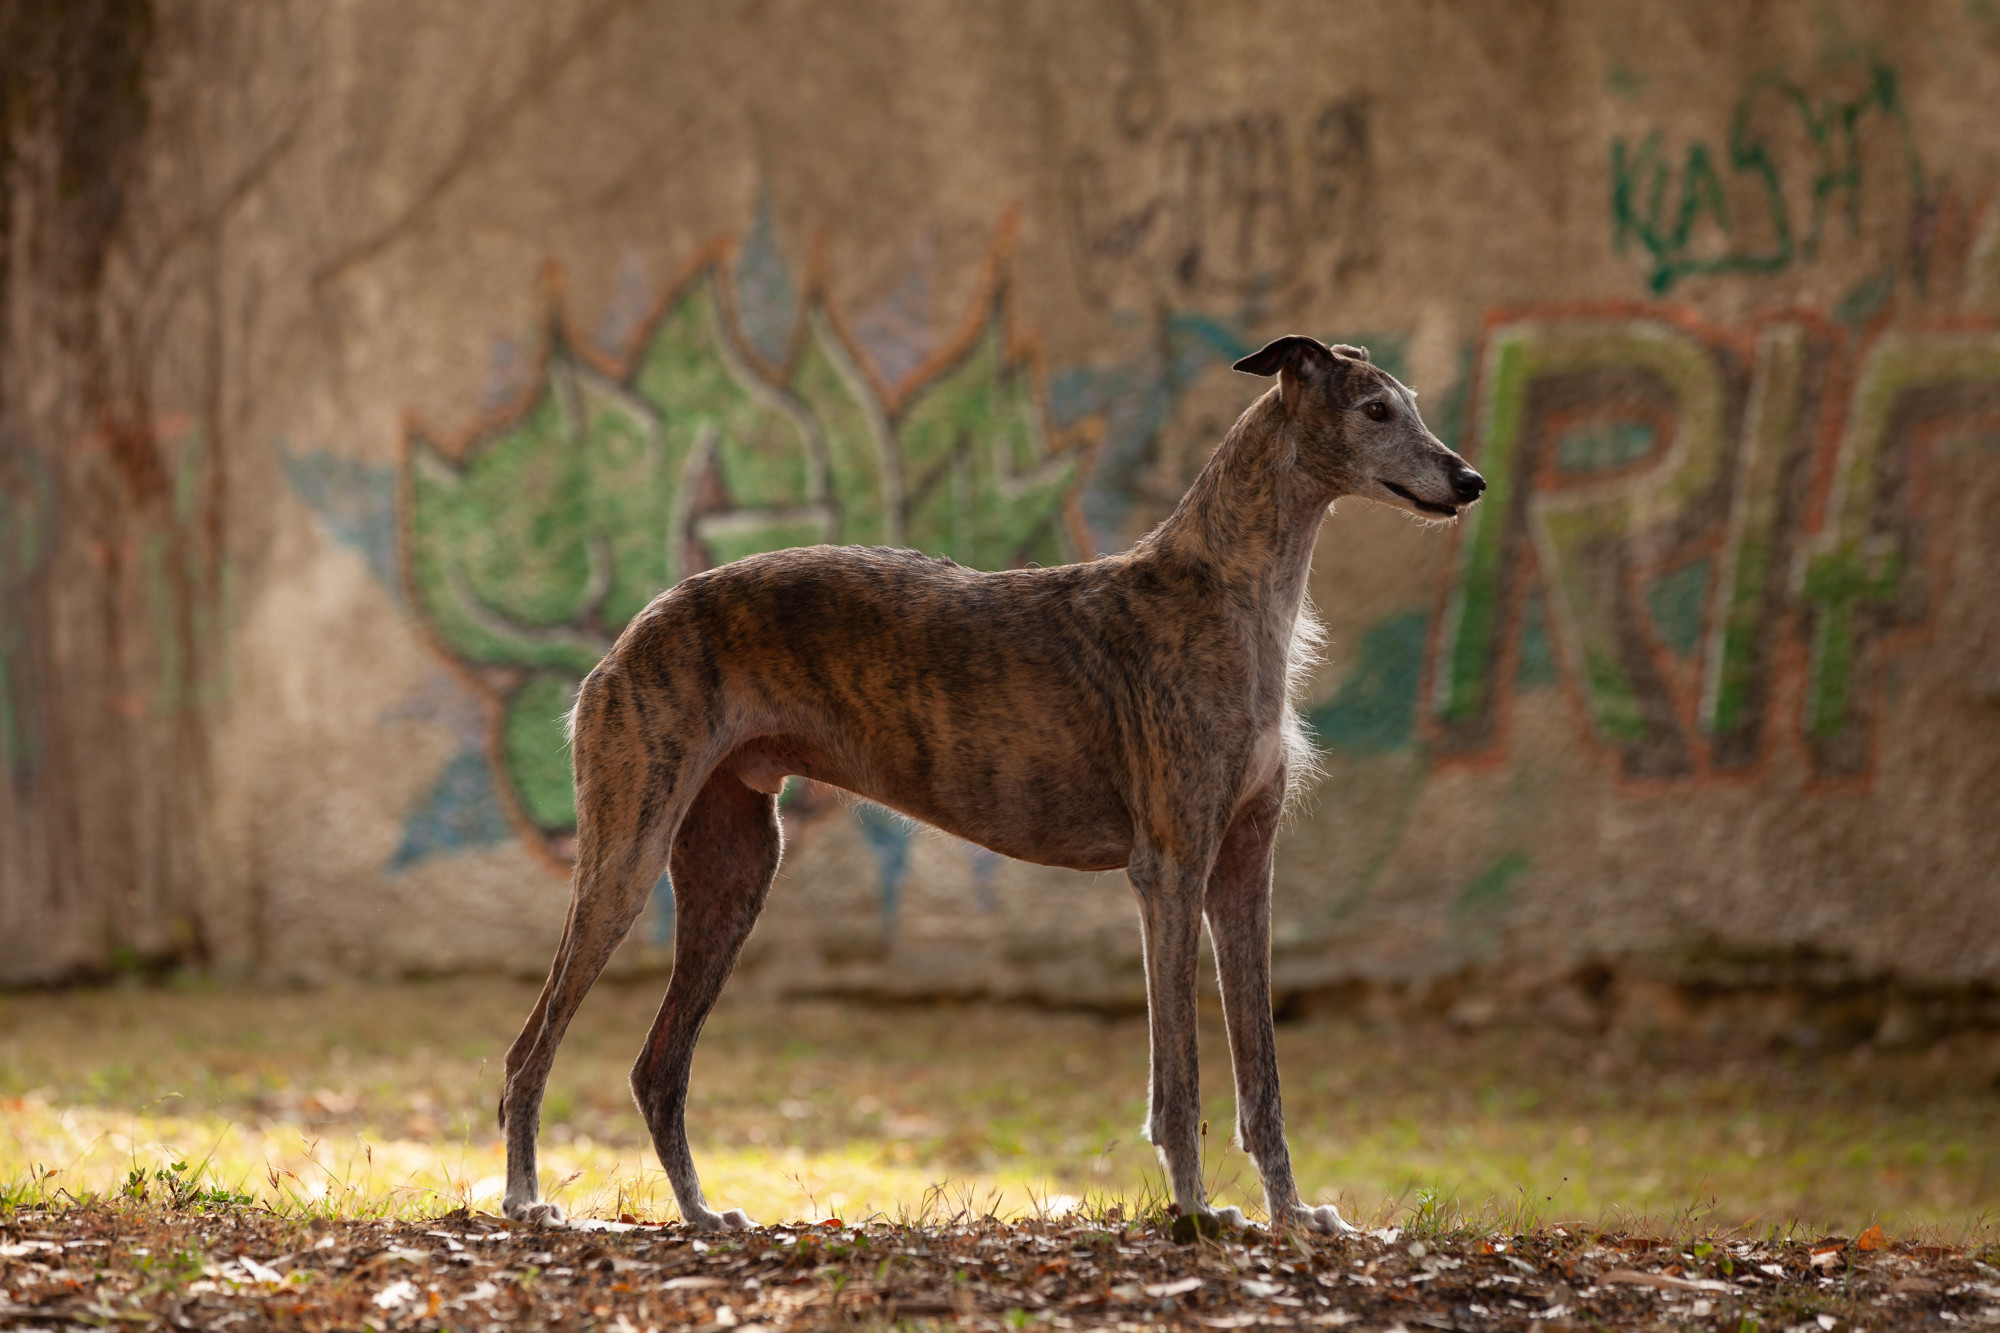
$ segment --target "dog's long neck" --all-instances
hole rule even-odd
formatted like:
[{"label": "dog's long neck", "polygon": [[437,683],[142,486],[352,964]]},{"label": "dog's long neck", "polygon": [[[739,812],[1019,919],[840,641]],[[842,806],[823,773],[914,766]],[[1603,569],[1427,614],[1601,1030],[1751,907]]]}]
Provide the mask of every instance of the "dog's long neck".
[{"label": "dog's long neck", "polygon": [[1333,495],[1296,465],[1296,447],[1277,391],[1266,395],[1240,417],[1171,516],[1135,549],[1135,558],[1168,560],[1199,571],[1219,583],[1226,594],[1288,637],[1303,600],[1316,535]]}]

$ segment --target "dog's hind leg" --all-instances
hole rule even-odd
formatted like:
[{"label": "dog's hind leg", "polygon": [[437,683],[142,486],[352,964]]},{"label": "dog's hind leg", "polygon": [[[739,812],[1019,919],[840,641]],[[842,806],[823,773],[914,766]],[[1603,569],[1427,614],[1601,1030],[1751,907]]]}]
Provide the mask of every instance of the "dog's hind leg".
[{"label": "dog's hind leg", "polygon": [[1187,1218],[1206,1213],[1200,1176],[1197,998],[1198,950],[1205,865],[1192,865],[1145,848],[1136,852],[1127,870],[1139,903],[1147,980],[1150,1062],[1148,1115],[1144,1133],[1160,1153],[1178,1209]]},{"label": "dog's hind leg", "polygon": [[685,1115],[692,1055],[699,1033],[764,906],[781,855],[782,839],[775,796],[752,790],[730,772],[720,770],[709,778],[679,828],[670,863],[675,896],[674,967],[664,998],[645,1047],[631,1073],[631,1085],[685,1220],[698,1230],[741,1229],[753,1225],[741,1209],[718,1213],[707,1205],[688,1146]]},{"label": "dog's hind leg", "polygon": [[1306,1207],[1298,1199],[1284,1127],[1272,1007],[1270,965],[1270,907],[1272,850],[1282,807],[1284,784],[1281,776],[1268,793],[1242,808],[1227,831],[1208,882],[1205,908],[1215,949],[1236,1090],[1237,1140],[1257,1165],[1263,1182],[1271,1225],[1275,1230],[1295,1226],[1333,1233],[1353,1231],[1332,1206]]},{"label": "dog's hind leg", "polygon": [[561,1222],[564,1214],[556,1204],[538,1201],[537,1148],[541,1102],[556,1051],[579,1005],[641,912],[665,857],[653,856],[647,865],[628,863],[615,868],[579,868],[569,916],[551,972],[537,1005],[508,1053],[499,1115],[507,1144],[507,1182],[502,1212],[516,1220]]},{"label": "dog's hind leg", "polygon": [[561,1222],[562,1210],[539,1199],[536,1144],[541,1104],[554,1055],[577,1009],[642,910],[666,862],[667,845],[689,795],[679,765],[649,762],[623,679],[594,677],[584,685],[577,720],[578,855],[568,916],[547,981],[532,1013],[507,1054],[499,1117],[507,1145],[507,1182],[502,1212],[516,1220]]}]

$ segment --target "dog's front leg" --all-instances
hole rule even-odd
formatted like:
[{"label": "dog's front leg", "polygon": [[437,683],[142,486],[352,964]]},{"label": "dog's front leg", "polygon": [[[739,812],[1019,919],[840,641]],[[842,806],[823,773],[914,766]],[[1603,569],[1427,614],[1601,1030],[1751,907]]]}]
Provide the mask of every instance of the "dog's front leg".
[{"label": "dog's front leg", "polygon": [[1270,973],[1270,907],[1272,848],[1282,808],[1284,781],[1281,773],[1269,792],[1242,808],[1225,836],[1206,889],[1205,907],[1215,948],[1236,1089],[1238,1142],[1259,1167],[1272,1228],[1298,1227],[1335,1234],[1354,1231],[1333,1206],[1309,1207],[1299,1201],[1285,1134],[1275,1042]]},{"label": "dog's front leg", "polygon": [[[1206,863],[1194,864],[1143,851],[1127,867],[1141,915],[1148,998],[1150,1073],[1148,1116],[1143,1132],[1159,1152],[1181,1215],[1194,1217],[1206,1212],[1200,1176],[1200,1118],[1197,1015],[1197,977],[1200,922]],[[1240,1216],[1226,1220],[1240,1225]]]}]

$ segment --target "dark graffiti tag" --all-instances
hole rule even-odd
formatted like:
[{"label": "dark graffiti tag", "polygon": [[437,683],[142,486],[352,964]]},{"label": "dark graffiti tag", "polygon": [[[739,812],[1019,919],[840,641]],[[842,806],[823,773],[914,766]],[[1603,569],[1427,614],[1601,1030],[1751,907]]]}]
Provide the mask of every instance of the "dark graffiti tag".
[{"label": "dark graffiti tag", "polygon": [[1203,300],[1266,301],[1315,281],[1337,289],[1352,271],[1376,262],[1369,101],[1355,97],[1331,101],[1297,123],[1277,113],[1249,113],[1223,118],[1172,122],[1158,132],[1120,120],[1125,137],[1142,145],[1134,160],[1114,163],[1093,147],[1073,152],[1064,172],[1065,209],[1078,282],[1092,304],[1186,304]]}]

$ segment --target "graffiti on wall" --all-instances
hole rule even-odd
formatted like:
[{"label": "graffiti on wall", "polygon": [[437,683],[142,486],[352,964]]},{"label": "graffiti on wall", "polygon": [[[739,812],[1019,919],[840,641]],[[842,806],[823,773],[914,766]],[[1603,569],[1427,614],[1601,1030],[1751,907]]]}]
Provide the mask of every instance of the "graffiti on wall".
[{"label": "graffiti on wall", "polygon": [[1776,73],[1757,76],[1745,86],[1732,108],[1724,145],[1696,136],[1676,155],[1658,129],[1635,141],[1614,135],[1608,153],[1613,248],[1641,258],[1650,290],[1663,294],[1688,277],[1730,273],[1769,274],[1817,257],[1832,228],[1856,238],[1864,231],[1864,206],[1898,202],[1904,253],[1887,255],[1884,270],[1867,278],[1849,299],[1879,308],[1902,270],[1921,292],[1936,231],[1938,196],[1926,176],[1893,67],[1872,60],[1849,88],[1813,91]]},{"label": "graffiti on wall", "polygon": [[[531,387],[514,406],[454,442],[416,429],[405,447],[403,564],[408,596],[437,646],[489,706],[488,751],[496,790],[518,829],[557,863],[571,855],[575,815],[568,757],[557,720],[627,620],[683,576],[754,553],[818,542],[904,545],[984,569],[1073,560],[1091,545],[1077,502],[1093,436],[1051,428],[1035,351],[1011,329],[1003,236],[974,309],[954,339],[894,385],[818,293],[800,294],[784,327],[764,316],[745,322],[741,264],[733,273],[713,254],[697,264],[635,332],[624,356],[607,357],[554,330]],[[902,879],[908,832],[898,821],[862,822],[882,867],[886,914]],[[752,308],[784,307],[767,292]]]},{"label": "graffiti on wall", "polygon": [[[383,727],[422,723],[443,729],[457,743],[452,755],[405,814],[400,838],[385,867],[391,874],[404,871],[429,859],[507,843],[516,835],[494,783],[487,745],[487,709],[480,694],[446,670],[428,675],[376,719]],[[324,534],[336,544],[357,553],[374,579],[401,611],[408,609],[401,571],[401,545],[397,504],[398,470],[319,449],[299,450],[281,446],[277,455],[291,492],[314,513]]]},{"label": "graffiti on wall", "polygon": [[1308,300],[1317,281],[1322,293],[1340,288],[1348,275],[1377,261],[1377,241],[1371,208],[1374,185],[1368,98],[1358,96],[1327,101],[1306,118],[1271,112],[1148,124],[1131,139],[1127,161],[1115,163],[1094,147],[1075,150],[1066,166],[1063,185],[1071,251],[1080,288],[1091,303],[1147,306],[1167,292],[1175,304],[1268,302],[1286,294]]},{"label": "graffiti on wall", "polygon": [[1579,702],[1590,736],[1632,781],[1756,771],[1781,728],[1799,737],[1817,780],[1865,779],[1876,751],[1885,665],[1936,603],[1937,553],[1922,502],[1928,455],[1941,438],[2000,430],[2000,333],[1991,324],[1893,328],[1857,342],[1829,321],[1788,315],[1735,334],[1714,329],[1677,310],[1535,311],[1493,319],[1479,351],[1470,450],[1490,482],[1486,500],[1460,522],[1453,578],[1431,655],[1426,717],[1436,752],[1445,760],[1504,756],[1509,703],[1530,655],[1548,654]]},{"label": "graffiti on wall", "polygon": [[1224,114],[1177,114],[1165,52],[1185,40],[1185,12],[1127,4],[1107,12],[1119,42],[1105,85],[1109,98],[1099,131],[1067,152],[1060,177],[1061,220],[1073,277],[1084,300],[1119,324],[1146,330],[1122,361],[1067,367],[1052,384],[1052,409],[1060,421],[1095,413],[1103,422],[1103,443],[1083,504],[1098,553],[1121,549],[1133,534],[1126,528],[1184,391],[1197,376],[1253,351],[1252,331],[1276,314],[1299,315],[1339,294],[1380,260],[1373,100],[1363,93],[1340,94],[1313,105],[1234,109]]}]

